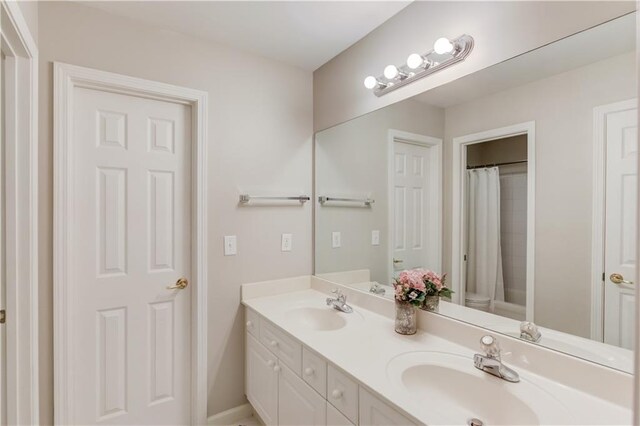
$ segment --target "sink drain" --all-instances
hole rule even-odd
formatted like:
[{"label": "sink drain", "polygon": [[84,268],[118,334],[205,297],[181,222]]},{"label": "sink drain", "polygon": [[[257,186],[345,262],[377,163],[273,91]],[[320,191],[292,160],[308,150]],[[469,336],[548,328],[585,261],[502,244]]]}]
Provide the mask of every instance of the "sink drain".
[{"label": "sink drain", "polygon": [[470,426],[483,426],[484,424],[480,419],[476,418],[471,418],[467,420],[467,425]]}]

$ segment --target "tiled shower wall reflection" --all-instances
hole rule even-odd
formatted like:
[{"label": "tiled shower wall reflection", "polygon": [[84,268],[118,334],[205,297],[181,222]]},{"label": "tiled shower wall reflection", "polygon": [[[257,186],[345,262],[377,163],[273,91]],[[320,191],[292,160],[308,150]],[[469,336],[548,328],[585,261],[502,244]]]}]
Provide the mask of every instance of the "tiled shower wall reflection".
[{"label": "tiled shower wall reflection", "polygon": [[515,173],[506,173],[500,176],[501,204],[501,238],[503,271],[506,301],[520,305],[526,305],[526,241],[527,219],[527,175],[525,171]]}]

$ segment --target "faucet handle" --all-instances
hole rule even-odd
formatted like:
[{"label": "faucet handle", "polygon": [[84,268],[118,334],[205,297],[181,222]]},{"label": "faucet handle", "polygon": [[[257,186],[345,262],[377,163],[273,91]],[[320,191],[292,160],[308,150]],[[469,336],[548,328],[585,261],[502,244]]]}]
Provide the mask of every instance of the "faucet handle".
[{"label": "faucet handle", "polygon": [[524,321],[520,323],[520,331],[522,332],[526,332],[531,334],[535,334],[539,331],[538,330],[537,326],[532,322],[528,321]]},{"label": "faucet handle", "polygon": [[526,340],[530,340],[536,342],[540,340],[541,334],[536,324],[532,322],[526,321],[520,322],[520,328],[521,338],[525,338]]},{"label": "faucet handle", "polygon": [[480,340],[481,346],[486,355],[490,357],[496,358],[500,359],[500,348],[498,342],[496,338],[490,335],[484,335]]},{"label": "faucet handle", "polygon": [[337,300],[341,302],[345,302],[346,301],[346,297],[342,292],[340,289],[336,288],[337,289],[332,290],[332,293],[337,295],[336,296]]}]

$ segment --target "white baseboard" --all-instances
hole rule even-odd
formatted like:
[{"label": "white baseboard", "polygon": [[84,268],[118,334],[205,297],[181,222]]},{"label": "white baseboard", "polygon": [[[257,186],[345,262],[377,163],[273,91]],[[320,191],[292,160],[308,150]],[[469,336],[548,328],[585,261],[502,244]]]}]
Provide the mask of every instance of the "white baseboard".
[{"label": "white baseboard", "polygon": [[253,416],[253,409],[249,403],[245,403],[245,404],[238,406],[214,415],[209,417],[207,421],[208,425],[222,426],[237,425],[237,422],[241,420]]}]

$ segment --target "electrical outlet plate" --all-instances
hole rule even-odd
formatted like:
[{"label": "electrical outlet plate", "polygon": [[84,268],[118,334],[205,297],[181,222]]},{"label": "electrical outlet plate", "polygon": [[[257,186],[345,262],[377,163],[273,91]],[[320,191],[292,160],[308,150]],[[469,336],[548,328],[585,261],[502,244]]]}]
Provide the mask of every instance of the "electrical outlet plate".
[{"label": "electrical outlet plate", "polygon": [[292,249],[292,234],[282,234],[281,239],[281,251],[286,252],[291,251]]},{"label": "electrical outlet plate", "polygon": [[332,248],[337,248],[341,247],[341,233],[336,231],[334,232],[332,232]]},{"label": "electrical outlet plate", "polygon": [[224,236],[224,255],[227,256],[232,256],[237,254],[237,239],[235,235],[231,236]]},{"label": "electrical outlet plate", "polygon": [[372,230],[371,239],[371,244],[375,246],[380,245],[380,231],[378,230]]}]

